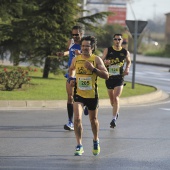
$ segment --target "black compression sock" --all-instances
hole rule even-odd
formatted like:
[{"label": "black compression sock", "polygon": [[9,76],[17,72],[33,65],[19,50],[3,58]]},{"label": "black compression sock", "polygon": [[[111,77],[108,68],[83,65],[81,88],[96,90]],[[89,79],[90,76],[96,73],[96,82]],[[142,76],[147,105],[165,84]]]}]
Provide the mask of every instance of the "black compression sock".
[{"label": "black compression sock", "polygon": [[69,121],[73,121],[73,104],[67,103],[67,108]]}]

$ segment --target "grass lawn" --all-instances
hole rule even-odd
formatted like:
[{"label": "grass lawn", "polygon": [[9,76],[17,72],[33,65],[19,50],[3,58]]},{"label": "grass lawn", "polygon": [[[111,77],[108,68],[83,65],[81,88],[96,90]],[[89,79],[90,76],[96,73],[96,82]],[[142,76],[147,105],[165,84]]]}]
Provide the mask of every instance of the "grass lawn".
[{"label": "grass lawn", "polygon": [[[66,80],[63,75],[56,75],[50,74],[48,79],[43,79],[42,77],[42,73],[40,69],[39,68],[37,72],[29,72],[29,77],[30,75],[31,79],[30,83],[23,86],[22,89],[18,89],[11,91],[4,91],[0,90],[0,100],[65,100],[67,99],[66,88],[65,89]],[[126,86],[125,86],[121,97],[128,97],[132,96],[145,94],[150,93],[156,90],[154,87],[139,84],[135,84],[135,89],[132,89],[132,86],[131,82],[126,82]],[[105,84],[105,80],[100,78],[98,78],[99,95],[100,99],[108,98],[107,90]]]}]

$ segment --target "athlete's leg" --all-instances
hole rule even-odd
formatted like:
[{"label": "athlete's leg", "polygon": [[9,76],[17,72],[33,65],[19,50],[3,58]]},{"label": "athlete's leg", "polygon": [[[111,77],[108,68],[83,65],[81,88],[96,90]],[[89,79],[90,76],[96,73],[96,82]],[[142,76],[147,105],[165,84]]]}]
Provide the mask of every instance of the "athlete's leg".
[{"label": "athlete's leg", "polygon": [[69,81],[66,81],[66,85],[67,97],[68,97],[67,100],[67,107],[68,117],[69,121],[71,121],[72,123],[73,119],[73,89],[68,82]]},{"label": "athlete's leg", "polygon": [[74,130],[77,142],[77,145],[82,145],[82,134],[83,132],[82,119],[83,106],[84,106],[82,103],[78,102],[74,102]]},{"label": "athlete's leg", "polygon": [[92,131],[93,135],[93,139],[94,141],[98,141],[99,140],[98,135],[99,131],[99,127],[98,114],[98,110],[96,107],[96,110],[88,110],[89,114],[89,117],[91,124]]},{"label": "athlete's leg", "polygon": [[67,107],[68,119],[68,123],[64,125],[64,129],[67,130],[74,130],[73,119],[73,92],[72,88],[68,82],[66,80],[66,88],[68,100],[67,98]]},{"label": "athlete's leg", "polygon": [[[107,89],[110,101],[110,103],[112,107],[113,108],[114,104],[114,89]],[[114,111],[112,114],[114,115]],[[113,109],[112,109],[112,110],[113,110]]]},{"label": "athlete's leg", "polygon": [[91,124],[92,131],[93,135],[93,149],[92,151],[93,155],[98,155],[100,152],[99,137],[98,138],[99,132],[99,128],[98,113],[98,108],[95,109],[97,110],[89,110],[89,117]]},{"label": "athlete's leg", "polygon": [[113,89],[108,89],[108,93],[110,100],[110,102],[113,107],[113,117],[115,117],[116,119],[117,113],[119,113],[119,107],[120,109],[119,100],[120,95],[121,96],[123,89],[123,85],[119,86],[118,86]]}]

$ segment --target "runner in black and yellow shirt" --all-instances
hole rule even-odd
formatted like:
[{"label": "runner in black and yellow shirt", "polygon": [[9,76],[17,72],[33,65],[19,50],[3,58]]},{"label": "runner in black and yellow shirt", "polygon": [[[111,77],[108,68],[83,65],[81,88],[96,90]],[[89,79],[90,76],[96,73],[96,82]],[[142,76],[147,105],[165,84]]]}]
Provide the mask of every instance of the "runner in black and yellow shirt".
[{"label": "runner in black and yellow shirt", "polygon": [[[113,128],[116,126],[116,119],[118,118],[119,110],[119,98],[121,95],[123,90],[124,80],[124,76],[127,75],[128,75],[130,66],[131,64],[130,55],[128,51],[121,46],[123,41],[122,36],[121,34],[115,34],[113,37],[113,42],[114,42],[113,46],[109,47],[104,50],[102,58],[106,66],[109,73],[109,78],[110,79],[106,80],[106,86],[108,90],[108,94],[110,99],[110,102],[113,108],[113,116],[112,120],[110,124],[110,127]],[[126,66],[124,70],[124,67],[126,61]]]},{"label": "runner in black and yellow shirt", "polygon": [[100,152],[99,140],[98,135],[99,130],[98,113],[98,95],[97,78],[98,76],[104,79],[108,79],[109,75],[107,70],[101,58],[91,53],[95,52],[96,42],[95,37],[89,36],[86,37],[81,38],[81,48],[82,54],[77,56],[73,58],[72,63],[69,69],[69,77],[70,75],[69,81],[72,86],[74,86],[74,102],[73,106],[74,110],[74,128],[77,141],[77,145],[75,155],[80,155],[84,152],[82,144],[82,135],[83,129],[82,122],[82,118],[83,106],[87,106],[89,114],[89,117],[93,134],[93,154],[97,156]]}]

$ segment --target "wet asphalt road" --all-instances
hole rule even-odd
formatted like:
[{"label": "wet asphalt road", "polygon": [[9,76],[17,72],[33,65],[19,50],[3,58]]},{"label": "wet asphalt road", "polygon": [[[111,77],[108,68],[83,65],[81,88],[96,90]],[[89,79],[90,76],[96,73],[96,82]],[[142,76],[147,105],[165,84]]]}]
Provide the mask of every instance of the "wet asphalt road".
[{"label": "wet asphalt road", "polygon": [[170,103],[170,99],[154,104],[137,106],[123,107],[122,106],[116,129],[110,129],[109,125],[111,118],[111,107],[104,108],[100,108],[99,112],[100,130],[99,136],[100,138],[101,153],[97,156],[92,156],[92,134],[89,121],[88,116],[83,116],[83,123],[84,127],[83,138],[83,142],[85,153],[81,156],[74,156],[74,154],[76,143],[75,136],[73,131],[65,131],[63,128],[66,118],[66,109],[51,110],[34,110],[24,111],[20,110],[8,111],[0,111],[0,169],[5,170],[41,170],[84,169],[97,169],[135,170],[169,170],[170,164],[170,122],[170,111],[169,107]]}]

